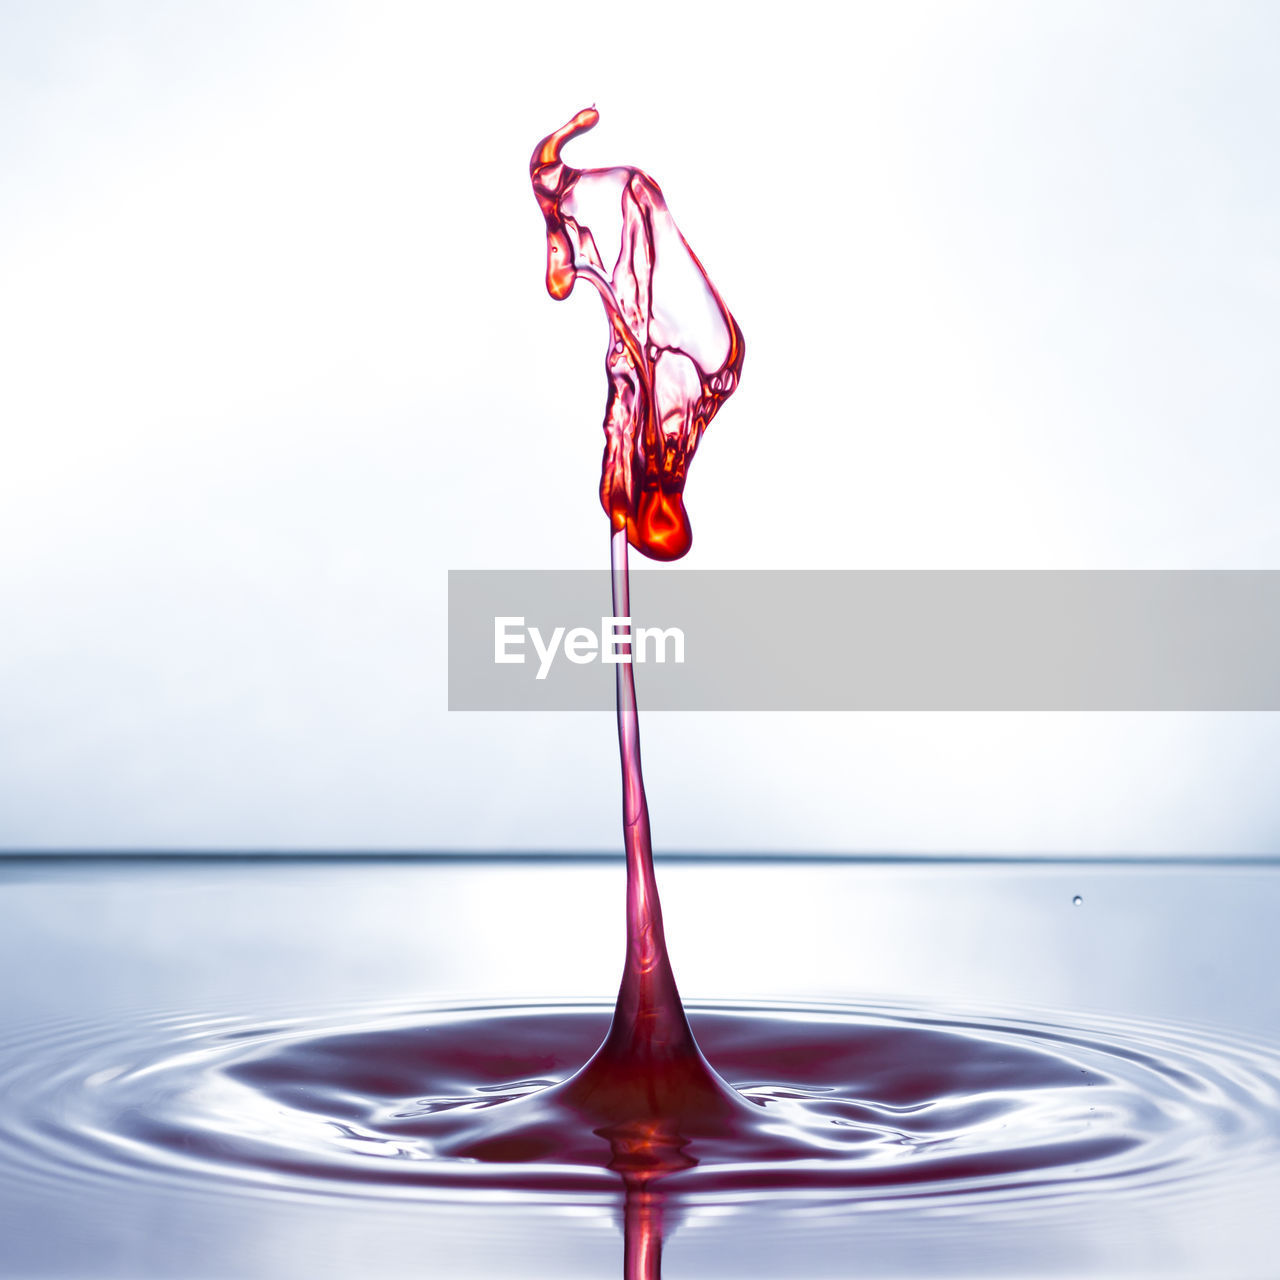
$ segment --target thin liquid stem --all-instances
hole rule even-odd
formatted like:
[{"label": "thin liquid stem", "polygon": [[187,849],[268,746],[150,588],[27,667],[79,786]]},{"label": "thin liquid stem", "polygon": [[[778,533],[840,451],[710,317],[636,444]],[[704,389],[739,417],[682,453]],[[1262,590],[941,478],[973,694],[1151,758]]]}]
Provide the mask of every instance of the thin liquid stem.
[{"label": "thin liquid stem", "polygon": [[[627,943],[626,962],[613,1023],[604,1048],[633,1055],[697,1051],[679,996],[666,948],[661,907],[654,873],[649,818],[643,781],[633,665],[622,661],[616,665],[617,721],[622,773],[624,835],[627,869]],[[611,550],[613,612],[616,617],[630,617],[627,531],[623,528],[612,533]]]}]

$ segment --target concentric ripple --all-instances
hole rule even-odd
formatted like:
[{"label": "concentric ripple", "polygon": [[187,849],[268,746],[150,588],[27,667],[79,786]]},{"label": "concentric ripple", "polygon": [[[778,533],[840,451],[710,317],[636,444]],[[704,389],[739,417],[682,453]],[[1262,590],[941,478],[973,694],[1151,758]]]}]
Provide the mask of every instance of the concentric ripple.
[{"label": "concentric ripple", "polygon": [[[374,1010],[347,1017],[279,1020],[150,1018],[111,1027],[66,1023],[7,1047],[2,1085],[7,1102],[0,1138],[19,1176],[61,1183],[77,1178],[126,1177],[346,1195],[431,1196],[482,1191],[572,1195],[617,1191],[616,1135],[591,1130],[554,1108],[555,1091],[595,1050],[609,1022],[605,1005],[557,1004]],[[1010,1199],[1161,1186],[1274,1160],[1280,1151],[1280,1063],[1273,1051],[1152,1024],[1095,1021],[1075,1026],[1043,1020],[969,1016],[890,1006],[753,1006],[691,1006],[690,1018],[706,1056],[746,1101],[747,1123],[719,1137],[679,1139],[683,1167],[661,1175],[662,1189],[695,1195],[812,1188],[879,1202],[977,1195]]]}]

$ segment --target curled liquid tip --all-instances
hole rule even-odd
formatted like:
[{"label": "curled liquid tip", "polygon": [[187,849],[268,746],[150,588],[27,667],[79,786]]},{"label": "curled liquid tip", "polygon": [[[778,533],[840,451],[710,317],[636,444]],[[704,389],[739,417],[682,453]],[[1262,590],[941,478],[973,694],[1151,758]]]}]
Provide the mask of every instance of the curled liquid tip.
[{"label": "curled liquid tip", "polygon": [[530,163],[531,176],[539,168],[558,163],[560,159],[560,151],[565,142],[580,133],[587,131],[595,126],[599,119],[599,113],[593,105],[579,111],[563,126],[545,137],[534,149]]}]

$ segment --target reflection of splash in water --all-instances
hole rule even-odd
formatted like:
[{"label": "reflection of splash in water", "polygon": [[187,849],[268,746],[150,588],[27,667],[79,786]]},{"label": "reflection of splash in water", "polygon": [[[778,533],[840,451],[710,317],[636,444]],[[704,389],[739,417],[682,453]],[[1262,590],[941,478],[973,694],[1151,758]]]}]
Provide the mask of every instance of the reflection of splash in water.
[{"label": "reflection of splash in water", "polygon": [[530,177],[548,229],[547,289],[555,299],[564,299],[582,277],[599,291],[611,326],[606,361],[608,381],[601,501],[615,531],[625,529],[631,545],[657,560],[673,560],[687,553],[693,536],[682,498],[689,466],[707,425],[739,384],[744,356],[743,334],[674,222],[657,182],[636,168],[574,169],[560,158],[564,143],[598,123],[598,112],[589,107],[537,145],[530,162]]},{"label": "reflection of splash in water", "polygon": [[624,1280],[657,1280],[661,1273],[661,1259],[663,1240],[663,1197],[647,1188],[644,1182],[625,1181],[624,1223]]}]

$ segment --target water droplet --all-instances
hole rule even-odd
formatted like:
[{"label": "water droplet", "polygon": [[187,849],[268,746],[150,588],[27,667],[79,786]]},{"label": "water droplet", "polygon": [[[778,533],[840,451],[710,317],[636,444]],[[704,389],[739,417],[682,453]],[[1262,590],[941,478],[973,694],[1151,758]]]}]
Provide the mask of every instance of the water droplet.
[{"label": "water droplet", "polygon": [[1073,897],[1072,902],[1074,906],[1078,907],[1083,904],[1083,899],[1081,895],[1078,894]]}]

